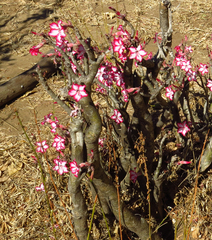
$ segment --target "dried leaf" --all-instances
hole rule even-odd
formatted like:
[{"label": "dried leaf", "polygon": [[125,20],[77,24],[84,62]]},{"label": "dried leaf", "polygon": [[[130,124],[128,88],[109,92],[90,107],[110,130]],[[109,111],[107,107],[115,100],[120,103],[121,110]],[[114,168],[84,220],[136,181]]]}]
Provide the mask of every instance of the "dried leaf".
[{"label": "dried leaf", "polygon": [[6,170],[8,166],[8,162],[6,162],[6,163],[0,166],[0,171],[5,171]]},{"label": "dried leaf", "polygon": [[23,165],[23,164],[24,163],[20,162],[17,164],[12,163],[12,164],[8,166],[8,175],[10,176],[14,174],[18,171],[20,171]]},{"label": "dried leaf", "polygon": [[0,183],[3,182],[7,181],[9,177],[7,176],[2,177],[0,179]]}]

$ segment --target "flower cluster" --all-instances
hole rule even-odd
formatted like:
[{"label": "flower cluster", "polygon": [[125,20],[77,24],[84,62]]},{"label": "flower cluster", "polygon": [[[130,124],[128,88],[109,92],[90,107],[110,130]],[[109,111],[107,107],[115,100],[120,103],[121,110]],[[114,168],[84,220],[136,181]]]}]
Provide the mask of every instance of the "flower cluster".
[{"label": "flower cluster", "polygon": [[54,120],[52,120],[53,115],[54,114],[50,113],[46,116],[44,116],[44,121],[41,122],[42,125],[46,124],[44,123],[49,123],[51,126],[52,127],[51,132],[54,133],[55,133],[57,128],[59,128],[63,130],[67,129],[66,128],[65,126],[59,124],[59,122],[57,118],[58,117],[54,117]]},{"label": "flower cluster", "polygon": [[[50,30],[48,34],[51,37],[55,38],[56,42],[56,46],[65,52],[72,52],[73,55],[76,55],[76,58],[80,60],[84,59],[85,50],[83,46],[79,41],[78,38],[76,42],[76,43],[69,42],[65,39],[66,37],[67,28],[72,26],[69,22],[69,24],[64,23],[63,21],[59,20],[58,23],[54,22],[50,24]],[[41,43],[36,46],[33,46],[29,51],[31,55],[37,55],[39,52],[41,55],[40,49],[45,43],[46,45],[46,40],[43,40]],[[50,53],[45,56],[51,56],[55,55],[55,57],[61,57],[61,52],[57,49],[55,49],[55,53]],[[77,74],[77,68],[74,64],[70,58],[70,61],[71,67],[74,73]],[[33,32],[31,33],[38,35],[44,35]],[[55,64],[57,63],[56,59],[54,59]]]},{"label": "flower cluster", "polygon": [[[106,61],[103,65],[99,66],[101,67],[99,68],[96,76],[99,81],[100,82],[108,88],[110,88],[114,86],[114,90],[117,89],[117,90],[120,89],[121,93],[122,99],[124,102],[128,102],[128,93],[126,89],[123,77],[123,73],[115,66],[113,66],[110,62]],[[104,94],[107,94],[107,90],[102,87],[98,86],[96,89],[96,91],[98,91]]]},{"label": "flower cluster", "polygon": [[[192,68],[190,60],[190,53],[194,52],[193,51],[191,47],[192,46],[184,46],[183,41],[182,42],[182,43],[175,47],[176,52],[174,61],[177,67],[178,66],[179,66],[181,70],[185,71],[188,81],[196,81],[196,72],[192,70]],[[187,36],[185,39],[185,44],[187,40]]]},{"label": "flower cluster", "polygon": [[141,44],[139,44],[140,41],[137,36],[137,32],[134,41],[136,42],[138,46],[136,47],[132,45],[132,40],[131,36],[127,30],[124,30],[123,26],[121,25],[119,25],[118,30],[119,31],[112,35],[114,38],[112,42],[113,50],[113,51],[118,53],[119,57],[120,60],[124,63],[127,59],[129,56],[129,59],[135,59],[140,62],[142,61],[143,57],[147,55],[147,52],[143,50],[143,48]]}]

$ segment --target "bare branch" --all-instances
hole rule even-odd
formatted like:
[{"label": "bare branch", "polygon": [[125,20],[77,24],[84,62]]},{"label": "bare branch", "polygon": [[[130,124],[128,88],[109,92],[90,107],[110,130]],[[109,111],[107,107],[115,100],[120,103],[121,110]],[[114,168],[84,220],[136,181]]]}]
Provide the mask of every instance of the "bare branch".
[{"label": "bare branch", "polygon": [[70,115],[71,111],[71,109],[61,100],[60,99],[50,88],[47,83],[44,79],[40,70],[38,66],[36,70],[37,72],[39,77],[39,81],[43,86],[47,92],[52,98],[55,101]]},{"label": "bare branch", "polygon": [[50,38],[46,37],[46,40],[47,38],[49,44],[53,46],[53,48],[55,48],[63,57],[65,61],[66,70],[68,70],[68,71],[74,81],[75,80],[77,79],[77,75],[74,73],[72,67],[71,69],[71,64],[68,56],[62,49],[54,44]]},{"label": "bare branch", "polygon": [[163,144],[166,138],[167,138],[167,134],[165,134],[162,139],[160,143],[159,150],[159,158],[157,167],[154,174],[154,179],[157,179],[160,173],[161,168],[162,164],[162,159],[163,155],[162,152],[163,152],[162,150]]},{"label": "bare branch", "polygon": [[74,27],[75,33],[78,39],[83,46],[87,54],[88,54],[88,59],[89,57],[90,61],[95,61],[95,56],[92,49],[91,48],[82,37],[80,31],[79,33],[79,29],[76,27]]}]

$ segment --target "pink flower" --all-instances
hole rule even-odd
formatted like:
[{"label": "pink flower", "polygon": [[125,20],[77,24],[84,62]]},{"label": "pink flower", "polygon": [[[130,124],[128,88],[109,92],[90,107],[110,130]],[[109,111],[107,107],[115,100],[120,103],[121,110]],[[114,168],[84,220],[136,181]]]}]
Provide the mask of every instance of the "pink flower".
[{"label": "pink flower", "polygon": [[62,40],[66,37],[65,30],[64,32],[65,28],[60,25],[63,23],[60,19],[58,22],[58,23],[53,22],[53,23],[50,24],[50,32],[47,34],[50,36],[55,37],[57,42],[62,42]]},{"label": "pink flower", "polygon": [[183,57],[177,57],[175,58],[176,64],[177,66],[181,66],[185,60]]},{"label": "pink flower", "polygon": [[203,75],[206,73],[208,73],[208,69],[207,68],[209,67],[205,64],[200,63],[200,67],[199,67],[198,71],[201,72],[202,76]]},{"label": "pink flower", "polygon": [[74,159],[73,162],[70,162],[70,170],[72,173],[72,175],[73,173],[75,177],[78,177],[79,170],[80,170],[78,166],[77,165],[76,161]]},{"label": "pink flower", "polygon": [[125,49],[123,41],[121,38],[115,38],[112,44],[113,46],[113,48],[114,52],[118,52],[120,56],[122,54]]},{"label": "pink flower", "polygon": [[80,163],[79,166],[80,168],[84,168],[85,167],[90,168],[91,167],[91,163],[87,162],[82,162],[84,163]]},{"label": "pink flower", "polygon": [[185,134],[190,131],[190,129],[187,124],[185,120],[183,123],[177,123],[178,129],[178,131],[177,132],[182,134],[183,136],[187,135]]},{"label": "pink flower", "polygon": [[51,124],[51,128],[52,126],[51,132],[54,133],[56,132],[56,128],[59,126],[55,123],[57,122],[52,121]]},{"label": "pink flower", "polygon": [[207,87],[211,90],[209,91],[212,91],[212,80],[208,79]]},{"label": "pink flower", "polygon": [[64,142],[65,144],[65,139],[58,135],[58,134],[56,135],[55,136],[54,141],[52,145],[52,146],[56,148],[57,151],[59,151],[63,149],[65,149],[65,145]]},{"label": "pink flower", "polygon": [[51,120],[52,122],[51,117],[51,116],[54,114],[50,113],[46,116],[44,116],[44,121],[40,123],[43,125],[47,122],[49,123]]},{"label": "pink flower", "polygon": [[77,70],[76,72],[77,68],[71,61],[71,67],[74,73],[76,74],[77,72]]},{"label": "pink flower", "polygon": [[36,191],[45,191],[44,186],[44,184],[42,182],[41,185],[36,187],[35,186]]},{"label": "pink flower", "polygon": [[115,120],[115,122],[119,124],[119,123],[123,122],[123,119],[121,113],[116,109],[114,109],[114,113],[111,117],[111,119]]},{"label": "pink flower", "polygon": [[[141,175],[141,173],[137,173],[136,171],[130,170],[130,179],[134,184],[136,182],[137,178],[137,177]],[[136,170],[136,168],[133,169]]]},{"label": "pink flower", "polygon": [[123,53],[119,55],[119,59],[124,63],[127,59],[127,54],[123,52]]},{"label": "pink flower", "polygon": [[46,144],[46,140],[45,140],[41,142],[38,142],[36,143],[37,147],[36,151],[39,152],[43,153],[47,151],[46,150],[50,147]]},{"label": "pink flower", "polygon": [[192,46],[185,46],[185,52],[190,53],[194,52],[193,51],[191,47]]},{"label": "pink flower", "polygon": [[178,164],[176,165],[185,164],[190,164],[192,162],[190,161],[180,161],[176,163]]},{"label": "pink flower", "polygon": [[152,58],[153,56],[152,52],[150,52],[147,57],[146,60],[148,60]]},{"label": "pink flower", "polygon": [[55,158],[54,161],[55,165],[53,169],[54,170],[58,172],[58,174],[62,175],[64,173],[68,173],[68,168],[67,170],[66,163],[68,162],[64,161],[62,161],[59,159],[59,155],[56,160]]},{"label": "pink flower", "polygon": [[88,95],[84,89],[87,86],[83,85],[73,84],[71,89],[69,90],[68,94],[76,100],[77,102],[81,100],[81,98],[85,97],[89,96]]},{"label": "pink flower", "polygon": [[73,117],[80,116],[81,114],[81,110],[76,104],[72,104],[72,107],[75,108],[71,111],[70,116]]},{"label": "pink flower", "polygon": [[42,53],[38,50],[40,49],[35,46],[33,46],[29,51],[32,56],[37,56],[39,52],[40,55]]},{"label": "pink flower", "polygon": [[94,152],[92,148],[91,150],[91,152],[92,153],[88,154],[90,158],[90,160],[93,160],[94,156]]},{"label": "pink flower", "polygon": [[107,90],[102,87],[101,87],[97,84],[98,87],[95,89],[96,91],[101,93],[105,95],[107,95]]},{"label": "pink flower", "polygon": [[136,48],[132,47],[128,48],[130,49],[130,57],[128,58],[133,59],[135,59],[140,62],[142,61],[143,57],[147,55],[147,52],[143,50],[142,51],[142,46],[140,45]]},{"label": "pink flower", "polygon": [[171,86],[165,88],[166,90],[166,94],[165,92],[166,97],[170,99],[171,100],[173,100],[174,94],[175,93],[172,89]]},{"label": "pink flower", "polygon": [[33,55],[37,56],[38,53],[41,54],[43,53],[39,52],[39,50],[45,43],[45,41],[44,41],[40,43],[36,46],[34,46],[28,51],[32,54],[31,55],[35,56]]},{"label": "pink flower", "polygon": [[188,72],[192,67],[190,63],[190,61],[184,60],[183,62],[182,60],[182,64],[181,62],[180,68],[186,72]]},{"label": "pink flower", "polygon": [[194,71],[190,70],[186,73],[188,81],[196,81],[197,73]]},{"label": "pink flower", "polygon": [[182,53],[181,45],[183,44],[180,44],[174,47],[176,48],[174,48],[178,54],[178,52]]},{"label": "pink flower", "polygon": [[128,93],[126,89],[124,89],[120,92],[122,93],[124,102],[128,102]]},{"label": "pink flower", "polygon": [[104,145],[104,140],[106,139],[102,138],[99,138],[98,143],[102,148]]},{"label": "pink flower", "polygon": [[77,54],[77,58],[79,59],[83,59],[84,57],[85,52],[86,52],[82,44],[78,45],[78,46],[76,51],[73,51],[73,54]]},{"label": "pink flower", "polygon": [[120,72],[115,72],[113,75],[113,79],[116,83],[116,85],[120,87],[124,82],[123,78],[123,74]]},{"label": "pink flower", "polygon": [[137,94],[139,92],[140,88],[141,87],[137,87],[135,88],[130,88],[125,90],[129,93]]},{"label": "pink flower", "polygon": [[155,37],[153,37],[154,41],[154,43],[156,43],[158,39],[159,43],[160,43],[162,39],[162,37],[157,35],[159,34],[157,33],[155,33]]}]

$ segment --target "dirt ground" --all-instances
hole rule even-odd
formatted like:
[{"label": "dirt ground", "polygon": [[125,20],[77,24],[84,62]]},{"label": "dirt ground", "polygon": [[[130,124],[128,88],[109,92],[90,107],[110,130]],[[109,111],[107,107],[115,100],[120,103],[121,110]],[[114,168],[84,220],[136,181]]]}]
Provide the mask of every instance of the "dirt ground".
[{"label": "dirt ground", "polygon": [[[31,34],[31,31],[38,32],[49,32],[49,23],[61,19],[65,22],[70,21],[78,26],[86,37],[97,40],[100,45],[105,46],[105,33],[109,32],[111,27],[120,25],[121,21],[116,19],[108,7],[112,6],[122,12],[127,14],[127,18],[136,25],[140,35],[148,44],[145,50],[155,52],[156,48],[152,39],[156,32],[160,32],[158,2],[154,0],[145,1],[133,0],[66,0],[62,1],[54,0],[1,0],[0,6],[0,85],[33,66],[39,60],[41,56],[31,56],[28,49],[39,43],[39,37]],[[47,212],[43,205],[45,201],[44,195],[36,192],[34,187],[40,184],[40,175],[38,167],[31,156],[33,154],[24,134],[15,112],[16,110],[33,144],[39,136],[37,128],[44,116],[53,111],[64,124],[68,121],[66,115],[62,109],[55,105],[39,84],[36,88],[0,110],[0,239],[46,239],[53,236]],[[172,1],[173,11],[173,46],[177,46],[186,35],[194,51],[195,64],[208,62],[206,47],[212,45],[211,35],[212,31],[212,5],[206,0],[178,0]],[[57,215],[67,237],[72,231],[67,218],[59,205]],[[194,239],[212,239],[212,235],[208,238],[207,225],[204,230],[198,225],[192,233]],[[63,179],[57,176],[60,186],[62,199],[67,202],[67,208],[69,208],[68,193],[64,183],[67,179]],[[49,84],[55,89],[60,83],[60,76],[56,75],[49,80]],[[100,231],[94,226],[95,239],[99,239]],[[48,128],[40,128],[47,136]],[[57,239],[64,239],[59,231]],[[179,239],[183,239],[181,233],[177,233]],[[56,197],[53,190],[51,198]],[[49,50],[45,47],[44,51]]]}]

